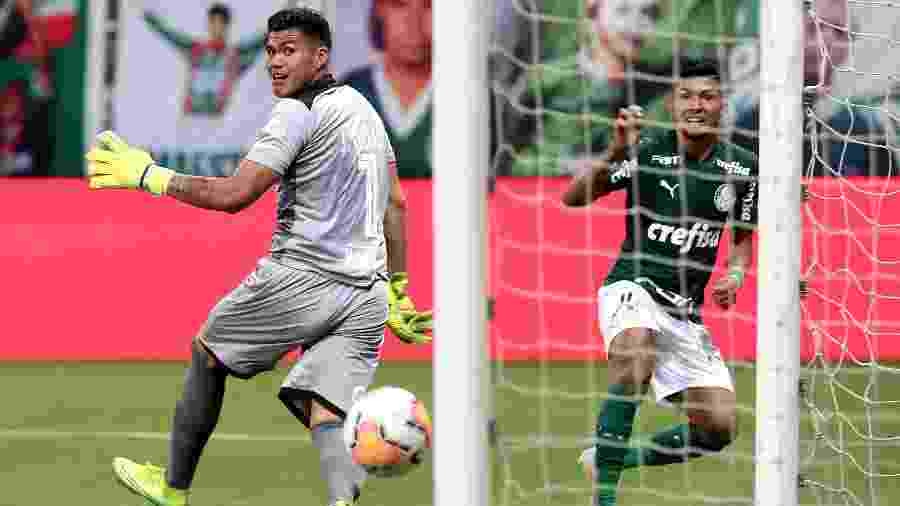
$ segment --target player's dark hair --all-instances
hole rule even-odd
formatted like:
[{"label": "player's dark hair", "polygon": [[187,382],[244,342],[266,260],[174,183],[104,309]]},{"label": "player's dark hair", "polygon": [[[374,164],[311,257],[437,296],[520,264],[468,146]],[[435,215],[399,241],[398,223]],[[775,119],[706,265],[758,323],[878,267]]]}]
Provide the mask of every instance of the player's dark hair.
[{"label": "player's dark hair", "polygon": [[222,3],[213,3],[208,10],[208,17],[217,16],[221,16],[224,20],[226,24],[230,24],[231,20],[231,12],[230,8],[226,5]]},{"label": "player's dark hair", "polygon": [[297,30],[305,35],[316,37],[322,45],[330,50],[332,47],[332,36],[330,26],[327,20],[320,12],[313,9],[303,7],[301,8],[291,8],[281,10],[269,17],[267,24],[268,33],[293,29]]},{"label": "player's dark hair", "polygon": [[697,62],[692,62],[684,65],[679,73],[680,79],[699,78],[706,78],[721,81],[721,74],[718,66],[715,62],[709,61],[701,61]]}]

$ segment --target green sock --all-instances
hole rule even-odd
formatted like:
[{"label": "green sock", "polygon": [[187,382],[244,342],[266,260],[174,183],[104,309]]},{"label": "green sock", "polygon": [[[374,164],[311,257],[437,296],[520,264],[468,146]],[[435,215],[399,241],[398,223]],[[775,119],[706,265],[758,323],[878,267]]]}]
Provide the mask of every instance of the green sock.
[{"label": "green sock", "polygon": [[706,453],[711,453],[720,451],[730,443],[730,436],[718,433],[710,432],[692,424],[680,424],[655,434],[650,440],[657,446],[666,449],[665,451],[647,447],[637,448],[630,448],[624,458],[624,468],[628,469],[640,466],[658,466],[684,462],[689,459],[701,456]]},{"label": "green sock", "polygon": [[621,398],[625,396],[632,396],[634,389],[624,385],[610,385],[609,390],[610,397],[604,401],[597,421],[596,434],[597,438],[596,469],[597,492],[595,496],[595,506],[612,506],[616,504],[617,489],[624,466],[624,460],[629,451],[628,444],[632,431],[633,424],[639,404],[639,400],[632,398]]},{"label": "green sock", "polygon": [[689,438],[689,425],[681,424],[657,433],[651,438],[651,442],[657,446],[672,450],[665,452],[649,447],[630,448],[624,458],[624,468],[628,469],[642,466],[657,466],[683,462],[685,458],[684,449]]}]

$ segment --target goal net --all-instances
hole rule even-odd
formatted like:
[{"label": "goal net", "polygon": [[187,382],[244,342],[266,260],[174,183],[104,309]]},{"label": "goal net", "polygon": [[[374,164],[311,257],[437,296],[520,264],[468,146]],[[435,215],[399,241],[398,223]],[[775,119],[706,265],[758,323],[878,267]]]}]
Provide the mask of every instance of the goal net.
[{"label": "goal net", "polygon": [[[491,198],[491,293],[496,302],[492,325],[494,365],[494,410],[497,416],[495,495],[497,504],[588,504],[593,489],[575,461],[582,449],[592,446],[597,411],[606,395],[605,351],[598,327],[596,292],[620,250],[626,214],[623,191],[611,194],[588,208],[564,209],[558,199],[582,158],[603,153],[613,112],[625,104],[641,104],[652,127],[671,127],[665,100],[673,78],[687,61],[710,60],[720,64],[728,100],[722,135],[751,150],[758,149],[759,99],[759,0],[579,0],[570,2],[511,0],[521,36],[516,44],[496,40],[492,52],[497,177]],[[805,104],[803,238],[801,323],[800,504],[882,505],[900,502],[900,379],[896,362],[900,355],[900,215],[896,131],[900,115],[900,2],[884,0],[818,0],[805,3],[807,45],[804,64]],[[624,472],[619,501],[621,505],[668,504],[752,504],[754,487],[755,355],[757,304],[766,304],[765,294],[756,294],[756,274],[750,273],[731,311],[719,311],[707,298],[703,319],[732,371],[738,399],[739,434],[726,451],[678,465],[635,469]],[[631,445],[644,444],[650,435],[681,420],[679,411],[655,403],[651,396],[641,404]],[[712,279],[722,275],[729,243],[725,235]]]}]

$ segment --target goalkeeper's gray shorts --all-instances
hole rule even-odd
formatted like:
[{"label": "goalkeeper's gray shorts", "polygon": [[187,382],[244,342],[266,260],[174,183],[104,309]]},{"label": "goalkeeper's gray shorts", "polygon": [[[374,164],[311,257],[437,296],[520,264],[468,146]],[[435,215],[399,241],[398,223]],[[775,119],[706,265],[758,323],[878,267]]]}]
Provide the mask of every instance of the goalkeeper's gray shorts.
[{"label": "goalkeeper's gray shorts", "polygon": [[295,391],[322,402],[338,414],[344,414],[352,404],[353,398],[370,385],[379,362],[388,308],[386,282],[378,280],[369,289],[348,285],[331,279],[318,272],[287,267],[267,257],[260,260],[256,269],[212,309],[205,326],[203,343],[233,375],[245,378],[273,369],[285,354],[301,348],[302,354],[283,384],[283,390]]}]

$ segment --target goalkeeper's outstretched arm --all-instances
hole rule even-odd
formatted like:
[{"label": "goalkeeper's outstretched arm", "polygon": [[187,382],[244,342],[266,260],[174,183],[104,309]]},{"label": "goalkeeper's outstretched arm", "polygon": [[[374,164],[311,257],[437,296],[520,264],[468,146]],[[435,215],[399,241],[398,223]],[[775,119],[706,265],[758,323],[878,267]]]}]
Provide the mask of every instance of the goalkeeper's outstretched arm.
[{"label": "goalkeeper's outstretched arm", "polygon": [[181,175],[170,169],[157,165],[149,153],[141,149],[132,147],[113,132],[105,131],[97,136],[97,143],[85,156],[88,162],[87,173],[90,189],[138,189],[158,195],[167,195],[197,207],[235,213],[249,206],[268,190],[279,178],[275,171],[268,167],[248,159],[242,160],[235,175],[224,178],[213,178]]},{"label": "goalkeeper's outstretched arm", "polygon": [[203,177],[174,174],[166,187],[165,194],[181,201],[197,207],[231,213],[236,213],[244,209],[253,203],[278,181],[279,176],[269,168],[252,160],[242,160],[236,173],[229,177],[221,178]]}]

